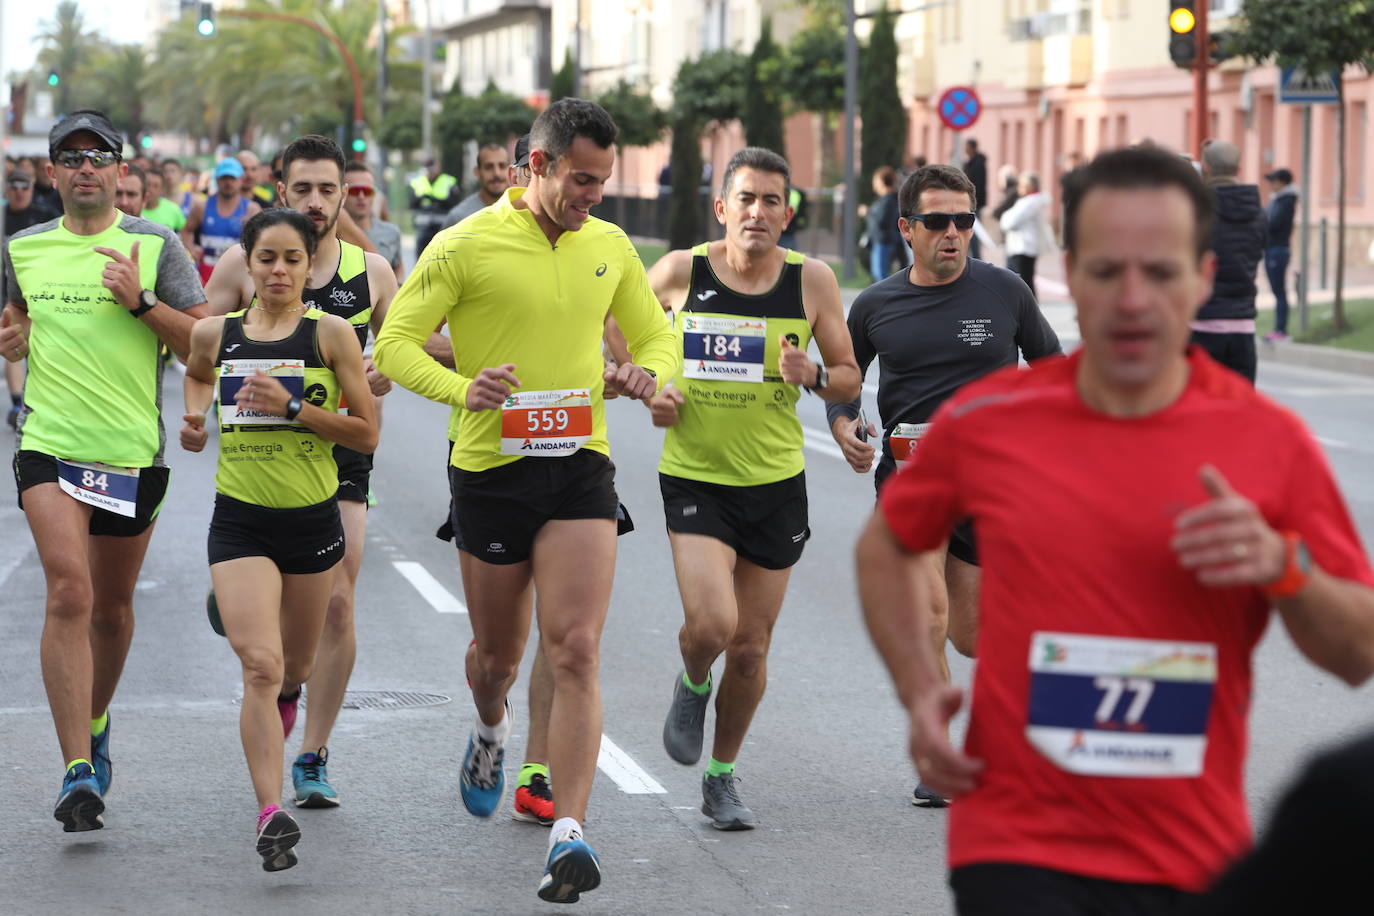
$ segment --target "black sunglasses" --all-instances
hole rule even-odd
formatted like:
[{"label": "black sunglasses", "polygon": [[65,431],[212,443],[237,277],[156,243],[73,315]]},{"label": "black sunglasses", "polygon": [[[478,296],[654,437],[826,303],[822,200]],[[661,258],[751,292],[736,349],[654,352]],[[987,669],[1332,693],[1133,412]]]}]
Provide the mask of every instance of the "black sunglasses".
[{"label": "black sunglasses", "polygon": [[121,157],[118,153],[106,150],[84,149],[63,149],[56,152],[53,158],[57,163],[67,168],[76,169],[81,167],[84,160],[89,160],[94,168],[101,168],[111,165],[120,161]]},{"label": "black sunglasses", "polygon": [[972,212],[965,212],[956,214],[934,212],[921,214],[906,214],[905,218],[909,221],[920,221],[926,229],[933,231],[945,231],[952,220],[957,230],[965,231],[973,228],[976,220],[976,214]]}]

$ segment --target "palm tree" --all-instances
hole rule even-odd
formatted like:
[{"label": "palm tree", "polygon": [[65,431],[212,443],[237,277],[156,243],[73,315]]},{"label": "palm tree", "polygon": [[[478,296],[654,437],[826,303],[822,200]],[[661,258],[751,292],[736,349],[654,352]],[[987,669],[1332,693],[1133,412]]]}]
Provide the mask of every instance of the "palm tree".
[{"label": "palm tree", "polygon": [[57,88],[57,111],[63,114],[72,110],[73,81],[91,59],[100,44],[95,33],[86,29],[84,19],[75,0],[62,0],[55,7],[53,20],[41,22],[36,38],[42,46],[37,56],[39,69],[57,73],[59,77]]}]

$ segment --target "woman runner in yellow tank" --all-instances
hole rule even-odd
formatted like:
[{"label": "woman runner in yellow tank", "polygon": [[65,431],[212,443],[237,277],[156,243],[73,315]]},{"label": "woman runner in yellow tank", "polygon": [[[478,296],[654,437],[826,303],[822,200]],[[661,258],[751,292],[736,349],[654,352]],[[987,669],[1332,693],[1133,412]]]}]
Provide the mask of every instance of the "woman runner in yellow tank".
[{"label": "woman runner in yellow tank", "polygon": [[[206,415],[218,396],[220,443],[215,506],[209,533],[210,570],[226,635],[242,664],[244,691],[239,727],[259,809],[256,846],[267,872],[295,866],[299,826],[279,805],[282,796],[284,739],[293,726],[300,687],[310,674],[322,632],[332,581],[330,570],[344,556],[344,536],[336,501],[337,477],[331,443],[368,453],[377,446],[378,426],[358,340],[347,321],[303,305],[302,295],[317,240],[310,219],[292,210],[272,209],[250,219],[242,236],[257,297],[252,307],[224,316],[204,319],[193,328],[185,384],[184,448],[199,453],[207,443]],[[341,393],[351,406],[348,415],[336,412]]]}]

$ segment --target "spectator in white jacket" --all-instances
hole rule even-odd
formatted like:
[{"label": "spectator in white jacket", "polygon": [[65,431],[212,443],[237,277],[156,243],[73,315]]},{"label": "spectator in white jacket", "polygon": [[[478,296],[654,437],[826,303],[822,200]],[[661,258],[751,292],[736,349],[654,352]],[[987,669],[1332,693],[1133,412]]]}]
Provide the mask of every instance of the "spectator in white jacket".
[{"label": "spectator in white jacket", "polygon": [[1036,260],[1042,254],[1050,254],[1053,245],[1046,219],[1047,196],[1041,192],[1039,175],[1027,171],[1019,177],[1017,201],[1000,217],[1008,268],[1019,275],[1033,293]]}]

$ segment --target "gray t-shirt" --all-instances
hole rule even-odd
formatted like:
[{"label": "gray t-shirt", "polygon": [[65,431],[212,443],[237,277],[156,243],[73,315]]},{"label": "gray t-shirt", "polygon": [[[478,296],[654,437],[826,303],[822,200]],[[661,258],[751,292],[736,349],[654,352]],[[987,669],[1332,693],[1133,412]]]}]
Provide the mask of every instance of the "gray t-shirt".
[{"label": "gray t-shirt", "polygon": [[[997,369],[1018,364],[1018,352],[1029,361],[1062,352],[1057,336],[1043,315],[1031,291],[1015,273],[984,261],[969,258],[964,273],[949,285],[924,287],[911,282],[908,270],[898,272],[864,290],[854,301],[847,319],[860,372],[865,372],[875,357],[879,360],[878,407],[885,463],[892,460],[886,438],[895,423],[927,423],[942,403],[960,387]],[[849,403],[827,404],[827,420],[859,417],[860,399]]]},{"label": "gray t-shirt", "polygon": [[480,196],[480,192],[474,192],[449,210],[445,218],[445,227],[456,225],[460,221],[487,206]]},{"label": "gray t-shirt", "polygon": [[388,263],[394,267],[398,265],[401,259],[402,237],[400,228],[394,224],[374,218],[365,233],[369,239]]}]

